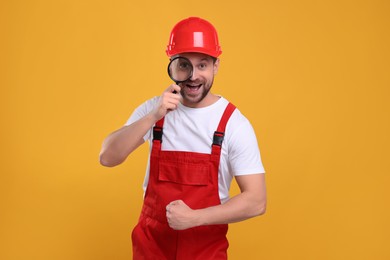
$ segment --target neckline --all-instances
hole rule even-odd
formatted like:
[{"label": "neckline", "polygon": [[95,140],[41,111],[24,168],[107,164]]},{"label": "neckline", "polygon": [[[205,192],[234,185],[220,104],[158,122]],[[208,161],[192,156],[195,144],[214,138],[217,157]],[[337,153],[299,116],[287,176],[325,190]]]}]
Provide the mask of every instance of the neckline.
[{"label": "neckline", "polygon": [[184,111],[188,111],[200,113],[207,112],[212,109],[225,103],[226,101],[226,99],[219,95],[216,95],[220,98],[217,101],[210,105],[204,107],[196,108],[188,107],[179,102],[179,104],[178,108]]}]

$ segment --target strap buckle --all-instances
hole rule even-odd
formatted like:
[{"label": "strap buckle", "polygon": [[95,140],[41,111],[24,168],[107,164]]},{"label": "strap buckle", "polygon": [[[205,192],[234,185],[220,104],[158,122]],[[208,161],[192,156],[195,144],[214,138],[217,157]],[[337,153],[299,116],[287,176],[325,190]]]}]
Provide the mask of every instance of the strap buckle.
[{"label": "strap buckle", "polygon": [[162,142],[163,128],[161,127],[156,126],[154,127],[153,128],[153,141],[157,140],[161,142]]},{"label": "strap buckle", "polygon": [[224,141],[224,134],[225,133],[216,131],[214,132],[213,141],[213,145],[217,145],[221,147],[222,145],[223,139]]}]

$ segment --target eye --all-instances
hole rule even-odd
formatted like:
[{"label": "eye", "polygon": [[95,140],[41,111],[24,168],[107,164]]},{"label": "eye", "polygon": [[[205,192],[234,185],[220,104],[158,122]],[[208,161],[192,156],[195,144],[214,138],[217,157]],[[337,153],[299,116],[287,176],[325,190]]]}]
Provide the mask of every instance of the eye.
[{"label": "eye", "polygon": [[182,70],[188,70],[190,66],[189,65],[187,62],[182,62],[179,64],[179,68]]},{"label": "eye", "polygon": [[198,65],[198,68],[202,70],[205,70],[207,68],[207,64],[206,63],[202,63]]}]

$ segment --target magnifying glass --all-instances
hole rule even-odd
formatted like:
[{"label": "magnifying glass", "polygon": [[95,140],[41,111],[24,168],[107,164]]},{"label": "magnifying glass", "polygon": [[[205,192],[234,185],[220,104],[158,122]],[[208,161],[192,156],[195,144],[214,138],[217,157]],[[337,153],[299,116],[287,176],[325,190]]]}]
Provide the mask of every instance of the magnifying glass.
[{"label": "magnifying glass", "polygon": [[181,83],[186,81],[192,77],[193,69],[193,67],[189,59],[182,57],[179,56],[174,58],[169,62],[168,67],[168,74],[169,76],[176,84],[177,85]]}]

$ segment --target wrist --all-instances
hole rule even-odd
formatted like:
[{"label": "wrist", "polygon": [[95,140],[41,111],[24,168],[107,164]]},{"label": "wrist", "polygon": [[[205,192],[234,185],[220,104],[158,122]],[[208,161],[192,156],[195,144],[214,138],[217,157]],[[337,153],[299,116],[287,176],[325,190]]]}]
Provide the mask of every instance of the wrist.
[{"label": "wrist", "polygon": [[197,209],[199,210],[194,210],[194,215],[193,220],[194,226],[201,226],[206,225],[206,222],[202,219],[204,219],[204,213],[203,215],[204,210],[202,209]]},{"label": "wrist", "polygon": [[161,118],[158,118],[158,117],[154,111],[152,111],[145,116],[146,119],[150,124],[152,126]]}]

